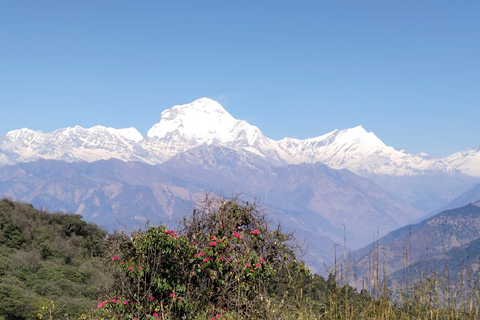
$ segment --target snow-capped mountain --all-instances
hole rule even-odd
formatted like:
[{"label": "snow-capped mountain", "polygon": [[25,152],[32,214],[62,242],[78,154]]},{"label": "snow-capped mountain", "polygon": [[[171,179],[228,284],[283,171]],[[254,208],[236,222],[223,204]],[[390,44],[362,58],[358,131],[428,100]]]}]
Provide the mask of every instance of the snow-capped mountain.
[{"label": "snow-capped mountain", "polygon": [[421,156],[409,154],[402,150],[397,150],[392,147],[385,145],[373,132],[367,132],[361,125],[350,129],[340,130],[335,130],[319,137],[303,140],[288,138],[284,138],[278,142],[278,147],[286,153],[282,153],[284,159],[289,163],[316,162],[322,162],[335,169],[347,169],[361,175],[374,174],[397,175],[401,176],[406,175],[414,175],[429,171],[439,170],[440,171],[447,171],[451,169],[439,161]]},{"label": "snow-capped mountain", "polygon": [[[276,141],[264,136],[260,129],[242,120],[235,119],[217,102],[207,98],[202,98],[188,104],[175,106],[162,112],[158,123],[154,124],[144,138],[135,128],[117,129],[98,126],[90,128],[75,127],[59,129],[49,133],[27,129],[14,130],[0,137],[0,194],[57,210],[72,211],[106,224],[120,217],[134,221],[159,217],[172,218],[174,213],[182,216],[193,203],[196,196],[206,191],[245,192],[253,197],[257,195],[269,206],[280,209],[290,225],[306,231],[318,248],[319,240],[341,242],[344,224],[349,226],[349,239],[357,244],[368,242],[379,224],[383,233],[420,218],[425,213],[446,205],[450,201],[480,182],[480,148],[457,153],[444,159],[432,159],[425,155],[413,155],[386,145],[373,133],[360,126],[343,130],[336,130],[318,137],[304,140],[289,138]],[[130,216],[135,209],[137,216]]]},{"label": "snow-capped mountain", "polygon": [[258,156],[274,165],[279,165],[321,162],[335,169],[346,169],[364,176],[371,175],[412,176],[435,172],[454,174],[457,170],[469,176],[480,177],[480,152],[478,148],[457,153],[444,159],[433,159],[423,155],[413,155],[386,145],[372,132],[368,132],[361,126],[343,130],[336,130],[318,137],[304,140],[285,138],[279,141],[275,141],[264,136],[260,130],[244,121],[235,119],[217,102],[208,98],[202,98],[188,104],[175,106],[162,112],[159,122],[153,125],[145,138],[134,128],[116,129],[97,126],[86,129],[79,127],[61,129],[48,133],[26,129],[14,130],[0,138],[0,164],[12,164],[31,161],[41,158],[62,160],[71,162],[82,160],[90,162],[105,159],[114,158],[126,161],[140,161],[151,164],[162,163],[177,154],[203,144],[225,146],[254,156]]},{"label": "snow-capped mountain", "polygon": [[71,128],[65,128],[56,130],[50,133],[44,133],[40,131],[35,131],[25,128],[8,132],[5,136],[0,137],[0,164],[10,164],[33,161],[40,158],[47,159],[61,160],[71,162],[83,160],[90,162],[105,159],[115,158],[127,161],[139,160],[140,161],[149,161],[141,157],[142,152],[139,149],[139,142],[143,140],[143,136],[134,128],[118,129],[97,126],[86,129],[79,126]]},{"label": "snow-capped mountain", "polygon": [[191,103],[183,105],[177,105],[161,113],[160,121],[153,126],[147,133],[147,138],[141,143],[146,150],[155,150],[157,154],[164,154],[168,158],[192,148],[203,144],[224,146],[253,153],[263,157],[268,157],[273,162],[278,162],[279,158],[275,151],[276,147],[276,142],[264,136],[258,128],[242,120],[235,119],[217,102],[208,98],[201,98]]},{"label": "snow-capped mountain", "polygon": [[480,177],[480,146],[475,148],[474,148],[463,151],[458,152],[454,154],[443,159],[442,160],[447,166],[455,168],[468,175],[476,177]]},{"label": "snow-capped mountain", "polygon": [[191,145],[197,146],[204,143],[211,144],[228,144],[230,143],[239,144],[244,147],[253,146],[258,139],[264,138],[260,130],[244,121],[235,119],[217,102],[207,98],[202,98],[185,105],[176,105],[169,109],[162,112],[160,121],[149,130],[147,136],[150,138],[176,143],[188,142]]}]

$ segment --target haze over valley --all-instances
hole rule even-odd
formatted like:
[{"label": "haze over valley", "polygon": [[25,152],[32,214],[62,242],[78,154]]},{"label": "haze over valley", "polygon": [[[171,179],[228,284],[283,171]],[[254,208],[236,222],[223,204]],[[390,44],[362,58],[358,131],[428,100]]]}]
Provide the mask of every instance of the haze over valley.
[{"label": "haze over valley", "polygon": [[247,199],[257,198],[260,203],[268,207],[287,228],[296,229],[309,243],[307,259],[311,264],[332,263],[334,243],[342,244],[345,230],[348,249],[357,249],[371,242],[377,234],[381,236],[449,206],[452,200],[458,206],[474,201],[464,195],[472,192],[480,181],[480,150],[474,147],[437,160],[424,154],[414,155],[384,144],[376,135],[360,126],[337,130],[309,139],[285,138],[277,141],[264,136],[258,127],[232,117],[218,102],[208,98],[201,98],[185,105],[177,105],[163,111],[158,123],[154,123],[144,138],[135,128],[116,129],[99,126],[84,128],[77,126],[46,133],[25,128],[11,131],[0,137],[0,194],[13,199],[29,202],[37,207],[76,213],[111,230],[125,226],[132,229],[150,223],[171,222],[188,213],[196,202],[207,192],[230,194],[242,193]]}]

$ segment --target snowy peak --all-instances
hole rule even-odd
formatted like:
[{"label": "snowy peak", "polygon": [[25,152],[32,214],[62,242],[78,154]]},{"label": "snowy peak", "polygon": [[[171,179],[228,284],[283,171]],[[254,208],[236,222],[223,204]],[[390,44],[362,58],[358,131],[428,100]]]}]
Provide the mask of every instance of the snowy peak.
[{"label": "snowy peak", "polygon": [[453,167],[458,169],[464,173],[476,177],[480,177],[480,146],[462,151],[456,153],[441,160],[448,166]]},{"label": "snowy peak", "polygon": [[342,130],[335,130],[319,137],[303,140],[286,138],[278,142],[279,147],[283,152],[285,160],[290,163],[312,162],[321,162],[335,169],[347,169],[361,175],[377,174],[394,175],[415,175],[427,170],[446,170],[444,165],[433,160],[429,161],[422,157],[418,157],[385,145],[376,135],[371,132],[367,132],[361,125],[353,128]]},{"label": "snowy peak", "polygon": [[163,162],[180,153],[204,144],[227,147],[246,154],[258,156],[274,165],[278,165],[321,162],[335,169],[346,169],[364,176],[375,174],[404,176],[423,174],[427,172],[452,172],[459,170],[468,175],[480,177],[480,152],[478,148],[460,152],[443,159],[434,159],[422,154],[413,155],[386,145],[373,133],[366,130],[361,126],[342,130],[336,130],[314,138],[302,140],[290,138],[275,141],[265,137],[259,129],[242,120],[235,119],[217,102],[208,98],[201,98],[187,104],[174,106],[162,112],[159,122],[152,126],[145,138],[134,128],[117,129],[100,126],[85,129],[79,126],[59,129],[49,133],[45,133],[24,128],[12,131],[0,137],[0,165],[32,161],[39,158],[72,161],[94,161],[102,159],[116,158],[127,161],[142,161],[150,164]]},{"label": "snowy peak", "polygon": [[137,156],[133,154],[135,146],[144,138],[135,128],[116,129],[100,126],[96,126],[89,128],[85,128],[78,126],[59,129],[49,133],[45,133],[41,131],[35,131],[25,128],[8,132],[6,135],[0,138],[0,153],[4,153],[0,158],[0,164],[9,164],[33,161],[39,158],[63,160],[68,161],[95,161],[103,159],[117,158],[124,160],[140,160]]},{"label": "snowy peak", "polygon": [[191,103],[183,105],[177,105],[161,113],[160,121],[151,128],[147,134],[147,138],[154,138],[171,142],[180,140],[185,141],[189,141],[197,145],[204,143],[236,143],[245,144],[250,146],[254,144],[258,138],[263,136],[260,130],[244,121],[235,119],[217,102],[208,98],[201,98]]},{"label": "snowy peak", "polygon": [[387,147],[373,132],[367,132],[360,124],[359,126],[352,128],[341,130],[335,130],[331,132],[321,136],[314,138],[304,140],[305,142],[318,143],[316,144],[328,145],[335,144],[343,148],[349,148],[353,146],[359,146],[370,147],[372,150]]}]

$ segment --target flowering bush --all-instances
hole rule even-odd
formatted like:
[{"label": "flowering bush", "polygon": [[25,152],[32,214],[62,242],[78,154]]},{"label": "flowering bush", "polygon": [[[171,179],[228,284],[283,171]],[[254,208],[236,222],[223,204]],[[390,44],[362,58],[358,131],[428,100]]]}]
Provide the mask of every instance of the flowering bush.
[{"label": "flowering bush", "polygon": [[146,319],[193,319],[206,309],[211,310],[212,317],[217,318],[231,312],[250,317],[261,317],[269,300],[269,289],[271,282],[275,280],[277,269],[294,261],[295,256],[288,243],[292,236],[281,232],[279,227],[272,231],[264,212],[258,209],[257,205],[244,202],[238,199],[213,198],[207,197],[203,204],[195,209],[192,216],[184,219],[177,231],[169,230],[166,226],[148,227],[146,231],[136,232],[129,237],[123,233],[111,239],[112,256],[111,260],[115,267],[115,275],[118,281],[115,296],[98,304],[99,311],[105,318]]}]

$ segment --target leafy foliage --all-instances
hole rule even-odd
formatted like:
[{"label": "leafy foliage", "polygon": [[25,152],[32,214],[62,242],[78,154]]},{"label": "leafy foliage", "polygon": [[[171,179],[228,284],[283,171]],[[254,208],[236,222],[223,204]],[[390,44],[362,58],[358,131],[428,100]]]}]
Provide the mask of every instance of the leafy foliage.
[{"label": "leafy foliage", "polygon": [[292,234],[283,233],[279,227],[272,230],[266,214],[256,205],[238,199],[214,198],[207,196],[204,202],[194,210],[192,217],[185,218],[178,231],[170,230],[165,226],[149,227],[145,232],[141,231],[135,233],[130,237],[122,233],[112,238],[112,259],[117,271],[116,276],[118,287],[114,298],[99,304],[104,316],[115,318],[122,314],[127,318],[153,318],[159,315],[169,319],[192,319],[208,311],[213,315],[223,315],[233,312],[239,316],[255,319],[267,318],[269,310],[268,305],[272,303],[275,292],[283,282],[277,281],[277,273],[296,267],[298,271],[309,272],[307,268],[295,260]]},{"label": "leafy foliage", "polygon": [[87,223],[78,215],[59,213],[49,213],[37,210],[30,205],[3,199],[0,203],[0,315],[7,319],[36,319],[45,311],[45,307],[53,300],[57,305],[52,315],[57,319],[78,315],[95,306],[98,296],[102,294],[103,290],[112,281],[102,264],[101,260],[107,250],[105,239],[107,232],[92,224]]}]

